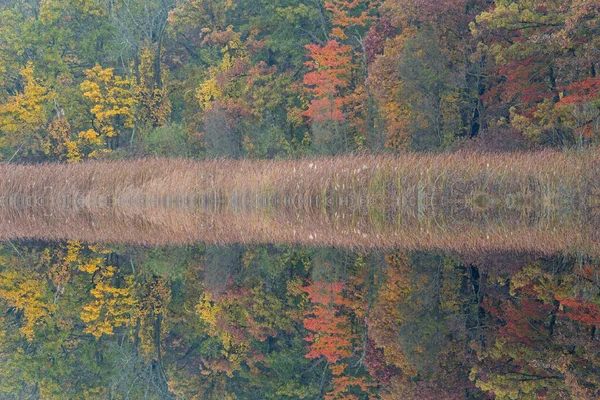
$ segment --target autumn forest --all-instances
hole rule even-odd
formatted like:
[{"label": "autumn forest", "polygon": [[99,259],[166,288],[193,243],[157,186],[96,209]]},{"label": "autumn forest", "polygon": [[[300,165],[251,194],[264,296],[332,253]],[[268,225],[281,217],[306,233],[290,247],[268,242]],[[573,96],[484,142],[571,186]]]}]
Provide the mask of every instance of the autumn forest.
[{"label": "autumn forest", "polygon": [[4,159],[36,161],[77,161],[92,158],[123,158],[147,155],[196,157],[275,158],[309,155],[326,155],[360,151],[373,152],[452,149],[520,149],[544,146],[558,147],[596,144],[600,133],[598,60],[599,5],[596,0],[509,1],[455,0],[333,0],[327,1],[265,0],[239,1],[225,0],[5,0],[0,2],[0,151]]},{"label": "autumn forest", "polygon": [[595,0],[0,0],[0,399],[413,400],[592,400],[600,398],[600,8]]}]

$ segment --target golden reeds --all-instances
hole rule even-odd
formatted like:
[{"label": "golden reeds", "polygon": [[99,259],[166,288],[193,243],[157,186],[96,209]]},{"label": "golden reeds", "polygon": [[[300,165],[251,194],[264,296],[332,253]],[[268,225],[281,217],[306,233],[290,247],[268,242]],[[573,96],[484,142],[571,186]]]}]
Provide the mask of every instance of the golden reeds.
[{"label": "golden reeds", "polygon": [[0,239],[34,238],[43,239],[78,239],[91,242],[115,242],[149,244],[176,244],[200,241],[212,243],[257,243],[274,242],[356,247],[438,248],[461,251],[513,250],[550,252],[561,251],[583,251],[600,254],[596,214],[600,189],[600,157],[594,152],[572,154],[547,151],[538,153],[494,154],[455,153],[435,155],[409,154],[394,157],[351,156],[283,161],[218,160],[201,162],[159,159],[115,162],[96,162],[29,166],[0,165]]}]

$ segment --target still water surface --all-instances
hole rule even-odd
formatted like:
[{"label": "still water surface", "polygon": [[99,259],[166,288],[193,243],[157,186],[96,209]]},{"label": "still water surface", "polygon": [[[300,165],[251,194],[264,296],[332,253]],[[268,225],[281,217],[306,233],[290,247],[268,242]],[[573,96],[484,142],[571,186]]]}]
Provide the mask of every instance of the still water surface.
[{"label": "still water surface", "polygon": [[[363,171],[340,165],[314,181],[284,179],[285,187],[264,179],[249,188],[221,182],[219,188],[171,186],[131,173],[118,190],[91,172],[80,182],[63,179],[64,170],[38,173],[42,182],[23,187],[12,187],[20,171],[2,171],[0,227],[0,398],[183,399],[595,399],[600,397],[600,348],[599,235],[593,170],[576,179],[532,169],[509,178],[498,169],[467,176],[452,169],[438,169],[428,176],[390,173],[393,167],[375,165]],[[446,177],[460,175],[464,180],[450,184]],[[306,161],[306,169],[314,172],[317,163]]]}]

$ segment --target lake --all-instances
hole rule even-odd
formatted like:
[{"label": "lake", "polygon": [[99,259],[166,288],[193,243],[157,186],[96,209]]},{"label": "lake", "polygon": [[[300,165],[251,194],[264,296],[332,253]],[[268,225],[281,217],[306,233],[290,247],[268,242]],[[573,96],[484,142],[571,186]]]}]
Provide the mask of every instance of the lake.
[{"label": "lake", "polygon": [[285,161],[218,160],[200,162],[156,159],[72,164],[0,165],[0,363],[0,398],[360,399],[482,399],[493,398],[520,399],[592,399],[600,396],[600,294],[599,290],[600,224],[600,157],[595,153],[545,153],[404,155],[393,157],[352,156]]}]

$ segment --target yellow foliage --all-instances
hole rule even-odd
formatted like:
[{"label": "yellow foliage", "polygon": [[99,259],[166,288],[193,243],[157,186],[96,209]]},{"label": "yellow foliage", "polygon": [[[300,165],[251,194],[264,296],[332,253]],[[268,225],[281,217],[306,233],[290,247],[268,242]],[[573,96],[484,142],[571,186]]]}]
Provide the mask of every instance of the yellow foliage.
[{"label": "yellow foliage", "polygon": [[[226,301],[216,302],[211,299],[210,295],[205,293],[201,297],[199,302],[196,307],[196,312],[200,317],[200,319],[208,325],[208,334],[219,339],[223,347],[221,354],[228,360],[229,368],[225,371],[230,377],[234,370],[238,369],[241,362],[245,360],[244,355],[248,349],[249,345],[246,341],[236,338],[219,324],[219,319],[231,317],[231,311],[230,304]],[[245,310],[241,313],[245,315]]]},{"label": "yellow foliage", "polygon": [[209,326],[214,327],[217,321],[217,316],[219,312],[218,306],[215,305],[207,294],[203,294],[200,299],[199,303],[196,307],[196,311],[199,316],[201,320],[208,324]]},{"label": "yellow foliage", "polygon": [[86,143],[94,145],[98,145],[102,144],[102,140],[97,132],[91,129],[89,130],[83,131],[78,134],[78,138],[82,143]]},{"label": "yellow foliage", "polygon": [[[142,279],[136,279],[136,283],[135,290],[137,298],[136,308],[132,320],[136,320],[136,329],[138,333],[139,345],[140,353],[152,357],[156,349],[156,319],[165,315],[168,311],[168,304],[171,298],[171,294],[170,281],[163,277],[153,276],[149,276],[142,273]],[[160,336],[168,334],[168,324],[160,324]]]},{"label": "yellow foliage", "polygon": [[[21,78],[23,82],[23,91],[8,98],[6,102],[0,105],[0,130],[4,132],[5,136],[2,144],[15,146],[26,141],[40,137],[40,132],[45,131],[48,125],[46,106],[56,95],[41,84],[34,76],[34,68],[32,63],[28,63],[20,72]],[[40,149],[44,146],[41,143],[31,145],[30,151]]]},{"label": "yellow foliage", "polygon": [[[134,91],[138,105],[136,119],[142,127],[156,126],[161,126],[167,123],[172,109],[170,100],[167,95],[167,87],[158,88],[156,84],[154,53],[150,50],[157,44],[150,45],[148,44],[139,51],[139,82],[134,85]],[[167,69],[161,67],[161,81],[165,81],[165,72]]]},{"label": "yellow foliage", "polygon": [[76,240],[72,240],[67,242],[67,256],[65,257],[65,261],[69,263],[77,261],[79,257],[82,246],[80,242]]},{"label": "yellow foliage", "polygon": [[228,98],[239,98],[241,94],[236,92],[236,80],[232,79],[224,84],[218,81],[218,76],[223,73],[229,71],[233,66],[236,60],[241,60],[248,57],[247,52],[240,38],[240,35],[233,32],[231,25],[226,32],[232,37],[221,51],[224,54],[220,64],[217,66],[209,68],[208,75],[208,79],[201,84],[196,91],[196,97],[203,108],[209,107],[212,101]]},{"label": "yellow foliage", "polygon": [[198,99],[200,104],[203,108],[207,108],[213,100],[221,98],[221,92],[217,86],[215,78],[211,78],[202,83],[199,87],[196,92],[196,96]]},{"label": "yellow foliage", "polygon": [[67,143],[66,141],[67,155],[67,160],[70,162],[77,162],[81,160],[81,154],[78,147],[77,142],[73,141],[68,141]]},{"label": "yellow foliage", "polygon": [[11,306],[23,312],[23,323],[19,331],[31,342],[34,338],[34,328],[43,322],[44,318],[56,309],[55,305],[46,301],[46,283],[37,279],[32,279],[25,277],[16,270],[0,272],[0,298],[7,302]]},{"label": "yellow foliage", "polygon": [[122,326],[130,325],[137,302],[134,296],[134,279],[132,275],[125,277],[120,287],[114,286],[113,282],[116,271],[116,267],[112,266],[108,266],[98,274],[98,281],[90,292],[95,299],[84,307],[79,317],[86,323],[85,333],[89,333],[98,339],[103,335],[110,335],[114,333],[114,328]]},{"label": "yellow foliage", "polygon": [[66,119],[56,118],[50,123],[48,130],[48,137],[42,141],[41,146],[42,151],[47,155],[53,155],[62,160],[68,157],[69,151],[69,147],[68,143],[71,142],[70,133],[71,135],[71,128],[69,123]]},{"label": "yellow foliage", "polygon": [[80,86],[83,96],[91,102],[90,112],[94,119],[94,128],[79,133],[77,142],[78,152],[82,152],[90,158],[97,154],[106,138],[113,138],[119,136],[122,128],[134,128],[134,109],[137,102],[130,80],[121,77],[113,74],[113,68],[104,69],[97,64],[94,68],[85,71],[87,79],[82,82]]}]

